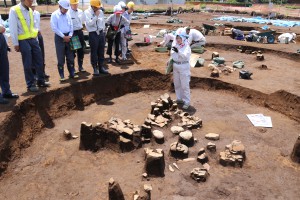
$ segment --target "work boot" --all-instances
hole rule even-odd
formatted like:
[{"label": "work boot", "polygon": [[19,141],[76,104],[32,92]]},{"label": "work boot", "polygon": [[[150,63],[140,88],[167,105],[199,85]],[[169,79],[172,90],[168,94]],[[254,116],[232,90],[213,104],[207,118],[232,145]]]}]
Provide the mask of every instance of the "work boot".
[{"label": "work boot", "polygon": [[39,87],[50,87],[51,84],[48,82],[38,82],[37,85]]},{"label": "work boot", "polygon": [[78,71],[81,72],[86,72],[86,70],[81,66],[79,66]]},{"label": "work boot", "polygon": [[[19,98],[19,95],[14,93],[10,93],[8,94],[3,94],[2,97],[7,99],[11,99],[16,98],[14,99]],[[0,96],[0,98],[1,98],[1,97]]]},{"label": "work boot", "polygon": [[0,104],[8,104],[9,102],[7,99],[0,97]]},{"label": "work boot", "polygon": [[115,62],[119,64],[120,62],[120,61],[118,57],[117,55],[115,61]]},{"label": "work boot", "polygon": [[26,89],[30,92],[38,92],[39,89],[37,89],[39,88],[34,85],[33,85],[28,88]]},{"label": "work boot", "polygon": [[108,63],[112,63],[112,56],[109,56]]},{"label": "work boot", "polygon": [[93,67],[94,70],[93,75],[94,76],[99,76],[100,74],[99,75],[99,71],[98,67]]},{"label": "work boot", "polygon": [[110,74],[104,67],[100,67],[99,72],[102,74]]}]

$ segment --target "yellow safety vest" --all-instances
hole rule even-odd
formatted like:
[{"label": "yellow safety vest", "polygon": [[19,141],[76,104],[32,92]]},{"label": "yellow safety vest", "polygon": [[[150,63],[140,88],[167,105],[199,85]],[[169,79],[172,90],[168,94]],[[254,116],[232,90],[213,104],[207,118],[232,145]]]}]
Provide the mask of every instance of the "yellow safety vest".
[{"label": "yellow safety vest", "polygon": [[24,40],[29,39],[36,38],[38,34],[38,29],[37,31],[34,27],[34,24],[33,13],[31,8],[29,8],[30,22],[30,29],[28,26],[21,10],[21,9],[20,5],[17,5],[13,7],[19,19],[23,29],[23,34],[19,34],[18,36],[18,40]]}]

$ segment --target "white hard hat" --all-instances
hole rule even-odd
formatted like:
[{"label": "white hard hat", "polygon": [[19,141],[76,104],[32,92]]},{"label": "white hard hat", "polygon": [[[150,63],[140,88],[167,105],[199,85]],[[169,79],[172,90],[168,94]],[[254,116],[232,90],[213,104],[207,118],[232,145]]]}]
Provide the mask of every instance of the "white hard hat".
[{"label": "white hard hat", "polygon": [[121,1],[117,4],[122,8],[126,8],[126,6],[125,2]]},{"label": "white hard hat", "polygon": [[38,6],[37,0],[33,0],[32,6],[36,7],[37,6]]},{"label": "white hard hat", "polygon": [[113,11],[115,14],[119,14],[123,13],[122,9],[120,5],[115,5],[113,9]]},{"label": "white hard hat", "polygon": [[70,4],[68,0],[59,0],[58,3],[59,5],[65,9],[70,9]]}]

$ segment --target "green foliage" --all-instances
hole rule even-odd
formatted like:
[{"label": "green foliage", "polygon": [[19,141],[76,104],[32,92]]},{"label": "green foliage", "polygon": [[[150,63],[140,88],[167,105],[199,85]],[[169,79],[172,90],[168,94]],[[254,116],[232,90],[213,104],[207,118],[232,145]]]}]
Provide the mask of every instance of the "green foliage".
[{"label": "green foliage", "polygon": [[206,4],[200,4],[200,8],[202,9],[206,9]]}]

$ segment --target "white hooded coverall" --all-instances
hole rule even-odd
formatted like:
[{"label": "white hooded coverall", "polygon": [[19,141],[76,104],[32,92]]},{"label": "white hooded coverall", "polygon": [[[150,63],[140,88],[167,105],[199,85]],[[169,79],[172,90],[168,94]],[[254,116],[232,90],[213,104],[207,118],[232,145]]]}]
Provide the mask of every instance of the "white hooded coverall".
[{"label": "white hooded coverall", "polygon": [[205,45],[206,41],[206,40],[202,33],[199,31],[195,29],[190,29],[189,35],[189,39],[188,40],[191,47],[192,48],[198,48]]},{"label": "white hooded coverall", "polygon": [[180,45],[176,43],[175,46],[178,50],[178,53],[174,52],[176,51],[171,50],[171,57],[174,61],[173,66],[173,75],[175,91],[177,99],[178,100],[183,100],[185,105],[190,105],[190,84],[189,86],[190,80],[190,73],[191,75],[190,68],[190,62],[189,64],[191,53],[191,49],[186,39],[182,37],[183,41],[184,42]]}]

